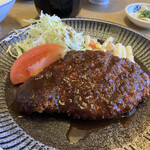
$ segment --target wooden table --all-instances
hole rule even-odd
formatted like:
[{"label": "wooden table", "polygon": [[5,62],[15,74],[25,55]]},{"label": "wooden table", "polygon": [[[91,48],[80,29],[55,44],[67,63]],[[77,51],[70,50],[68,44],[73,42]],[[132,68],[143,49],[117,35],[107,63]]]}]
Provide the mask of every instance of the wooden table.
[{"label": "wooden table", "polygon": [[[100,6],[92,4],[90,4],[88,0],[84,0],[84,3],[80,12],[78,16],[76,17],[90,18],[99,19],[113,22],[129,27],[138,31],[150,37],[150,30],[141,28],[136,26],[130,22],[126,16],[125,11],[126,4],[127,5],[131,3],[137,2],[137,0],[110,0],[109,4],[105,6]],[[1,27],[0,34],[0,39],[5,36],[11,31],[14,29],[20,28],[24,26],[28,25],[28,23],[23,21],[23,19],[37,18],[38,16],[38,14],[34,5],[34,2],[31,0],[16,0],[16,1],[13,7],[8,15],[0,24],[0,29]],[[150,2],[150,0],[138,0],[138,2],[143,2],[147,3]]]}]

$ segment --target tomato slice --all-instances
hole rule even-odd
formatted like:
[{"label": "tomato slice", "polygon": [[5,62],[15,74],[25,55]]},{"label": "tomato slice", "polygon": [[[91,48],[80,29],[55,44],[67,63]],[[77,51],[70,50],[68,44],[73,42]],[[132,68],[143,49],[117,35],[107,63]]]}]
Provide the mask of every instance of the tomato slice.
[{"label": "tomato slice", "polygon": [[90,47],[94,49],[96,46],[96,42],[92,40],[91,40],[89,44]]},{"label": "tomato slice", "polygon": [[51,63],[55,62],[58,58],[64,54],[65,50],[65,48],[60,45],[52,43],[48,44],[46,44],[35,47],[26,52],[17,59],[14,63],[11,69],[10,74],[10,78],[13,84],[17,84],[22,83],[29,79],[31,76],[35,76],[36,75],[40,72],[46,67],[50,65]]}]

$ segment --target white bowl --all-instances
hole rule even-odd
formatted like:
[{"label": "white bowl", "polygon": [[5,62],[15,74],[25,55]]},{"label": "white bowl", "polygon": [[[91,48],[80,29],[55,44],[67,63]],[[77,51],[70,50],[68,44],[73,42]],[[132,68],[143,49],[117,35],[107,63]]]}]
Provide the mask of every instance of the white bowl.
[{"label": "white bowl", "polygon": [[0,1],[0,22],[4,21],[3,20],[8,14],[15,2],[15,0],[4,0]]},{"label": "white bowl", "polygon": [[150,7],[150,3],[133,3],[131,4],[126,6],[125,10],[127,15],[127,16],[131,22],[132,22],[136,25],[144,28],[150,29],[150,22],[143,20],[137,18],[133,16],[133,13],[136,13],[134,12],[138,10],[142,7],[140,6],[145,6],[145,5]]}]

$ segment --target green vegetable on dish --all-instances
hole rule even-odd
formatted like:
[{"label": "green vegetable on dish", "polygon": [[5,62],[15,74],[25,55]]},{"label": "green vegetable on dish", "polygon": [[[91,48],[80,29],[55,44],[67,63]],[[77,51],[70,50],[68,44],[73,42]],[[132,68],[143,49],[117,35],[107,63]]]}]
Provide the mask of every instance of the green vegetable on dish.
[{"label": "green vegetable on dish", "polygon": [[17,47],[21,50],[22,54],[25,53],[25,50],[19,46]]},{"label": "green vegetable on dish", "polygon": [[136,11],[133,15],[135,17],[141,20],[145,21],[150,22],[150,6],[144,6],[146,5],[142,6],[141,6],[140,10]]},{"label": "green vegetable on dish", "polygon": [[145,18],[149,18],[150,20],[150,10],[143,10],[145,11],[141,11],[141,16]]}]

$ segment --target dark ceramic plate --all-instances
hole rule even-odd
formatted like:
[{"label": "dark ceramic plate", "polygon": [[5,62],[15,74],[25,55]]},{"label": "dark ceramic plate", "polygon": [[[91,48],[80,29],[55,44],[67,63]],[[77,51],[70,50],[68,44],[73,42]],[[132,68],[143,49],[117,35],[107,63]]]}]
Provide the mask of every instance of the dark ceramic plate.
[{"label": "dark ceramic plate", "polygon": [[[76,149],[89,150],[97,149],[102,150],[114,150],[118,149],[131,150],[139,149],[146,150],[150,147],[150,103],[149,98],[144,102],[139,105],[135,112],[130,116],[121,119],[115,120],[105,121],[86,121],[74,120],[66,116],[58,115],[36,114],[36,113],[30,116],[25,116],[17,111],[17,107],[14,102],[17,86],[13,86],[10,80],[9,75],[10,69],[12,64],[14,60],[6,51],[8,46],[20,40],[24,40],[24,36],[21,32],[19,36],[15,36],[15,32],[13,32],[5,38],[9,41],[6,41],[2,40],[0,43],[0,147],[4,149],[18,150],[19,149],[59,149],[66,150],[70,149],[72,150]],[[146,73],[150,75],[150,39],[142,35],[137,32],[125,27],[108,22],[98,20],[86,19],[63,19],[66,23],[74,28],[78,31],[84,31],[84,33],[95,37],[103,41],[109,36],[114,37],[114,43],[120,42],[124,45],[131,45],[133,48],[133,52],[135,57],[135,61],[139,64]],[[12,39],[8,40],[8,37],[12,37]],[[22,29],[18,30],[22,32]]]}]

